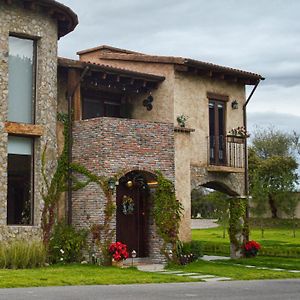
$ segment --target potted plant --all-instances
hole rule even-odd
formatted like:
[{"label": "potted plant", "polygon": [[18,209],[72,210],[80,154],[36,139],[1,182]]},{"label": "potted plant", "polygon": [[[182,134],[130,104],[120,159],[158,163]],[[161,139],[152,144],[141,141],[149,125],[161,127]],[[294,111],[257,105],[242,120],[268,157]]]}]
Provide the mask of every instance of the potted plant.
[{"label": "potted plant", "polygon": [[245,256],[246,257],[255,257],[260,249],[261,249],[261,245],[257,242],[253,240],[251,241],[249,241],[243,244],[242,249]]},{"label": "potted plant", "polygon": [[244,143],[244,140],[249,137],[250,137],[250,135],[246,130],[244,126],[240,126],[242,127],[233,128],[228,132],[227,136],[228,142],[237,143]]},{"label": "potted plant", "polygon": [[109,253],[112,258],[112,265],[121,267],[123,265],[123,261],[128,258],[129,254],[128,256],[127,246],[124,244],[120,242],[114,242],[116,243],[112,243],[109,247]]},{"label": "potted plant", "polygon": [[177,117],[177,121],[179,126],[181,127],[185,127],[186,121],[187,121],[189,117],[183,114],[182,114],[178,116]]}]

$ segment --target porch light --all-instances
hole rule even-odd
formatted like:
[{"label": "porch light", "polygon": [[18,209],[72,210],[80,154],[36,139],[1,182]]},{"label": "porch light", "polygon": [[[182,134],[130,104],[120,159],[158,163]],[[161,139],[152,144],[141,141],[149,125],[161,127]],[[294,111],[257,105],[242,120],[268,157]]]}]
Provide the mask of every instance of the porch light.
[{"label": "porch light", "polygon": [[235,101],[232,101],[231,105],[232,109],[238,109],[238,104],[237,100],[233,100]]},{"label": "porch light", "polygon": [[116,183],[115,179],[114,178],[110,178],[108,181],[108,187],[110,191],[113,191],[115,189]]},{"label": "porch light", "polygon": [[126,183],[126,185],[129,189],[130,188],[133,186],[133,182],[130,180],[129,179]]},{"label": "porch light", "polygon": [[134,258],[136,258],[137,254],[135,250],[132,250],[131,254],[132,260],[132,266],[133,268]]}]

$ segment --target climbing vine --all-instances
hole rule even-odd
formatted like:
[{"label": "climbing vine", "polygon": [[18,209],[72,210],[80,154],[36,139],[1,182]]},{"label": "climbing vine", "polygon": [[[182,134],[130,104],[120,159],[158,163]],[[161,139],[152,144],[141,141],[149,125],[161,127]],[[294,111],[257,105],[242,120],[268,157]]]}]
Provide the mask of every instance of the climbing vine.
[{"label": "climbing vine", "polygon": [[[57,166],[51,179],[48,181],[46,159],[47,143],[42,153],[41,172],[45,183],[45,187],[42,192],[42,197],[44,201],[44,205],[42,213],[42,222],[43,242],[46,247],[48,247],[53,228],[56,222],[56,209],[62,192],[67,191],[68,173],[69,168],[68,159],[69,142],[68,138],[69,120],[68,115],[61,112],[58,116],[58,121],[62,122],[63,126],[64,141],[63,150],[57,161]],[[88,169],[83,166],[73,162],[69,165],[72,170],[72,174],[79,174],[84,175],[85,179],[84,181],[80,181],[76,176],[72,175],[72,190],[75,191],[83,188],[92,182],[98,184],[103,191],[106,198],[106,201],[104,209],[105,216],[103,225],[94,225],[98,226],[99,242],[100,240],[100,234],[102,238],[102,251],[105,252],[106,245],[110,243],[113,236],[113,230],[110,225],[115,211],[115,206],[112,197],[112,193],[108,186],[109,179],[103,176],[98,176],[89,171]]]},{"label": "climbing vine", "polygon": [[154,199],[153,212],[155,224],[156,224],[158,233],[163,240],[163,245],[161,250],[163,254],[168,258],[166,259],[171,259],[168,253],[167,248],[169,244],[171,245],[173,254],[173,260],[177,261],[176,253],[176,249],[179,238],[178,240],[179,227],[182,214],[183,208],[180,202],[176,199],[175,192],[174,184],[169,180],[164,177],[161,172],[157,171],[157,178],[158,186],[154,194]]},{"label": "climbing vine", "polygon": [[246,208],[247,202],[243,199],[231,199],[230,202],[230,207],[229,232],[230,241],[234,248],[234,251],[237,252],[241,249],[242,243],[241,239],[239,238],[241,234],[244,236],[249,235],[249,229],[248,222],[245,222],[246,216]]}]

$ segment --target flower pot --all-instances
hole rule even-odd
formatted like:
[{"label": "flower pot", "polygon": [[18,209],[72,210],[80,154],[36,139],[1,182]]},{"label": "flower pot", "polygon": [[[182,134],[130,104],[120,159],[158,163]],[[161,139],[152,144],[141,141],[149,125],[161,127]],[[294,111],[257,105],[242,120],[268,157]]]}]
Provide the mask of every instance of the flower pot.
[{"label": "flower pot", "polygon": [[118,261],[112,260],[112,266],[113,266],[121,268],[123,267],[123,260]]}]

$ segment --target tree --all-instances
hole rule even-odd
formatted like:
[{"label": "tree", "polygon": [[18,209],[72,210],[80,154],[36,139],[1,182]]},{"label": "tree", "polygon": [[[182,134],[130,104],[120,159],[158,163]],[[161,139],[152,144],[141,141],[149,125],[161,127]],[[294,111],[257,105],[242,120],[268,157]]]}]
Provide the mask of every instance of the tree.
[{"label": "tree", "polygon": [[278,207],[283,205],[282,199],[287,199],[287,197],[281,197],[294,191],[297,180],[296,170],[298,166],[296,160],[293,156],[294,143],[293,136],[282,132],[271,129],[256,132],[252,142],[253,144],[249,149],[249,168],[250,190],[255,196],[256,204],[260,201],[263,202],[255,206],[261,215],[263,208],[263,203],[268,201],[272,214],[273,219],[278,217]]}]

